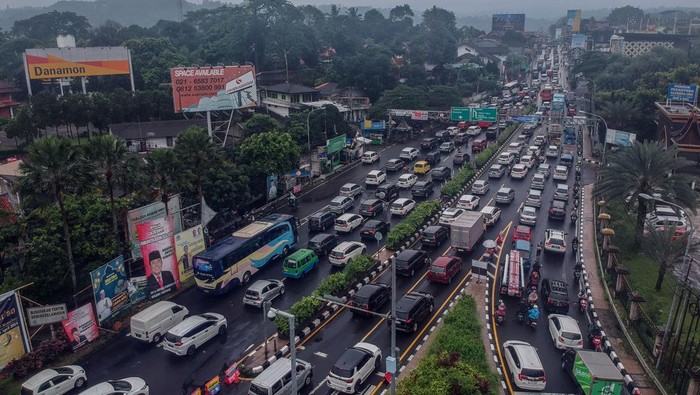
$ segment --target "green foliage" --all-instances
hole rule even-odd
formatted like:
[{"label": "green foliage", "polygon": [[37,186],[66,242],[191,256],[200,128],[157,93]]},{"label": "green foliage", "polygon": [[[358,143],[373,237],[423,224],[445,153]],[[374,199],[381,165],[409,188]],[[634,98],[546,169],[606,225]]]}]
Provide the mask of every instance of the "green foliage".
[{"label": "green foliage", "polygon": [[485,149],[481,152],[475,157],[475,162],[477,169],[482,168],[495,153],[498,149],[500,145],[492,144]]},{"label": "green foliage", "polygon": [[371,257],[366,255],[362,255],[350,261],[345,267],[344,272],[350,280],[351,282],[360,278],[364,276],[377,262]]},{"label": "green foliage", "polygon": [[392,229],[390,231],[387,236],[387,242],[386,247],[391,250],[398,250],[413,234],[417,232],[420,228],[429,218],[437,213],[440,209],[440,204],[438,200],[421,202],[408,216]]},{"label": "green foliage", "polygon": [[266,132],[250,136],[241,143],[239,151],[239,162],[247,163],[251,168],[256,170],[258,174],[266,176],[274,174],[281,175],[297,167],[299,163],[300,152],[300,148],[288,133]]},{"label": "green foliage", "polygon": [[314,292],[315,295],[322,297],[325,295],[331,295],[336,296],[342,291],[346,289],[350,282],[349,276],[344,272],[339,272],[331,274],[322,281]]},{"label": "green foliage", "polygon": [[84,37],[88,35],[88,31],[91,27],[86,17],[80,16],[73,12],[59,12],[55,10],[53,12],[37,15],[25,20],[16,21],[13,26],[12,31],[13,35],[18,36],[22,36],[47,42],[55,40],[56,35],[63,34],[70,34],[76,37]]},{"label": "green foliage", "polygon": [[464,166],[449,182],[445,183],[441,189],[441,195],[444,196],[452,197],[456,196],[465,185],[474,177],[475,173],[474,167],[469,164]]},{"label": "green foliage", "polygon": [[[305,296],[297,302],[293,304],[289,311],[289,312],[295,316],[295,323],[297,329],[311,320],[321,308],[324,303],[320,300],[311,296]],[[286,338],[289,336],[289,320],[278,315],[275,320],[275,324],[277,328],[278,333],[281,337]]]},{"label": "green foliage", "polygon": [[245,136],[250,136],[256,134],[278,130],[278,126],[274,119],[270,115],[262,114],[255,114],[249,119],[245,122],[244,127]]}]

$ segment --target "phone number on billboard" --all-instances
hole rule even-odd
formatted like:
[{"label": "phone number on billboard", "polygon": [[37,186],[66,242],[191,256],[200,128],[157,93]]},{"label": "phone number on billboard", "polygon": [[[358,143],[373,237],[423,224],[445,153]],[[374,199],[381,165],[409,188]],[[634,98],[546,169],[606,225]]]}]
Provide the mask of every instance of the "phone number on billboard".
[{"label": "phone number on billboard", "polygon": [[191,83],[196,84],[205,84],[212,83],[210,84],[224,83],[226,79],[222,78],[195,78],[191,80],[185,79],[176,79],[175,82],[176,85],[186,85]]},{"label": "phone number on billboard", "polygon": [[216,85],[204,85],[184,86],[180,86],[176,87],[176,92],[196,92],[201,91],[208,92],[216,90],[216,91],[225,89],[225,84],[218,84]]}]

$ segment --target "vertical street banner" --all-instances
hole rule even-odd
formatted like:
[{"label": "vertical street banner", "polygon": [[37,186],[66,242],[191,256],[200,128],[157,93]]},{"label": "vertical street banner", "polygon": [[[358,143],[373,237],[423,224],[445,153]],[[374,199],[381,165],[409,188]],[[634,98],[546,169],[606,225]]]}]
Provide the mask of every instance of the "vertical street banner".
[{"label": "vertical street banner", "polygon": [[174,245],[174,234],[172,222],[169,218],[161,218],[150,221],[141,223],[137,225],[138,234],[143,256],[149,296],[152,300],[181,287]]},{"label": "vertical street banner", "polygon": [[31,351],[28,332],[23,315],[19,295],[15,290],[4,294],[0,295],[0,370],[4,368],[9,362],[16,358],[20,358],[26,353]]},{"label": "vertical street banner", "polygon": [[267,186],[266,191],[267,189],[267,200],[268,202],[273,200],[277,198],[278,196],[278,176],[275,174],[269,176],[268,175],[266,184]]},{"label": "vertical street banner", "polygon": [[198,253],[204,251],[206,247],[203,232],[202,225],[199,225],[186,230],[175,235],[175,252],[177,260],[180,281],[182,282],[186,281],[192,277],[193,273],[192,258]]},{"label": "vertical street banner", "polygon": [[124,267],[124,260],[121,255],[90,273],[95,301],[96,311],[98,322],[101,324],[124,309],[129,306],[129,302],[128,281]]},{"label": "vertical street banner", "polygon": [[63,327],[68,337],[74,351],[99,337],[99,330],[91,304],[87,304],[83,306],[68,312],[68,318],[62,321]]},{"label": "vertical street banner", "polygon": [[[141,222],[153,220],[159,218],[165,218],[166,214],[165,205],[161,202],[157,202],[132,210],[128,212],[127,221],[130,241],[132,248],[131,252],[134,259],[142,258],[141,251],[136,225]],[[170,198],[168,202],[168,211],[173,219],[174,232],[179,232],[183,230],[180,209],[180,202],[179,195],[175,195]]]}]

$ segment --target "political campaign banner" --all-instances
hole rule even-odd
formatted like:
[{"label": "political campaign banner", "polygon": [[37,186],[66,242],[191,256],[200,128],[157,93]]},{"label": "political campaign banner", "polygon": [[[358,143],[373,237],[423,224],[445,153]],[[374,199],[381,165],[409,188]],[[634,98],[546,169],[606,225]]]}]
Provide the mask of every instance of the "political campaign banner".
[{"label": "political campaign banner", "polygon": [[[127,222],[130,240],[132,247],[131,253],[133,258],[137,259],[142,257],[140,244],[137,231],[136,225],[141,222],[148,221],[159,218],[165,218],[166,214],[165,205],[159,201],[136,209],[130,210],[127,216]],[[168,202],[168,211],[173,219],[173,227],[174,232],[180,232],[183,230],[180,210],[180,200],[179,195],[173,195]]]},{"label": "political campaign banner", "polygon": [[15,290],[4,294],[0,295],[0,370],[6,366],[11,360],[22,357],[26,353],[31,351],[31,346],[29,340],[28,331],[24,319],[19,295]]},{"label": "political campaign banner", "polygon": [[30,79],[48,79],[111,75],[130,74],[130,57],[129,50],[125,47],[67,47],[63,48],[33,48],[25,50],[25,60],[26,72]]},{"label": "political campaign banner", "polygon": [[242,66],[190,67],[170,68],[175,112],[198,112],[236,109],[254,107],[258,106],[258,100],[254,66]]},{"label": "political campaign banner", "polygon": [[161,218],[150,221],[141,223],[137,225],[137,229],[144,259],[145,272],[147,279],[147,285],[149,293],[149,297],[153,299],[173,291],[180,288],[180,282],[174,246],[174,235],[172,221],[168,218]]},{"label": "political campaign banner", "polygon": [[124,258],[121,256],[100,267],[90,273],[95,301],[97,320],[101,324],[129,306],[128,281],[124,266]]},{"label": "political campaign banner", "polygon": [[278,196],[278,176],[275,174],[271,175],[269,175],[266,180],[267,188],[266,187],[267,193],[267,200],[268,202],[273,200],[277,198]]},{"label": "political campaign banner", "polygon": [[74,351],[99,337],[99,330],[91,304],[87,304],[83,306],[68,312],[68,318],[62,322],[63,327],[68,337]]},{"label": "political campaign banner", "polygon": [[175,235],[175,251],[178,265],[179,277],[181,282],[187,281],[193,274],[192,259],[196,254],[205,250],[206,248],[202,225],[198,225]]}]

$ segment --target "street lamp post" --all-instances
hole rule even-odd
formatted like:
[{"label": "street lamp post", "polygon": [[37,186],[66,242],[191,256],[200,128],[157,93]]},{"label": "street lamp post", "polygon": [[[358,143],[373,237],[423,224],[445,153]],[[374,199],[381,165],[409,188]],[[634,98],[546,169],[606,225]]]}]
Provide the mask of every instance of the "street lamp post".
[{"label": "street lamp post", "polygon": [[[691,218],[683,207],[671,202],[658,198],[657,198],[645,193],[640,193],[638,196],[647,201],[652,200],[661,203],[669,205],[684,213],[690,225],[690,230],[687,236],[686,248],[683,258],[684,265],[687,261],[687,270],[683,281],[682,286],[686,288],[689,277],[691,265],[691,261],[689,258],[689,251],[693,235],[695,228]],[[676,286],[666,323],[660,351],[656,363],[656,368],[659,369],[665,352],[668,345],[671,330],[672,316],[680,294],[677,290],[679,286]]]},{"label": "street lamp post", "polygon": [[289,342],[292,378],[292,395],[298,395],[298,388],[296,366],[296,352],[295,329],[295,316],[282,310],[277,309],[270,307],[270,302],[266,301],[264,304],[264,310],[268,310],[267,319],[274,320],[278,314],[289,321]]}]

